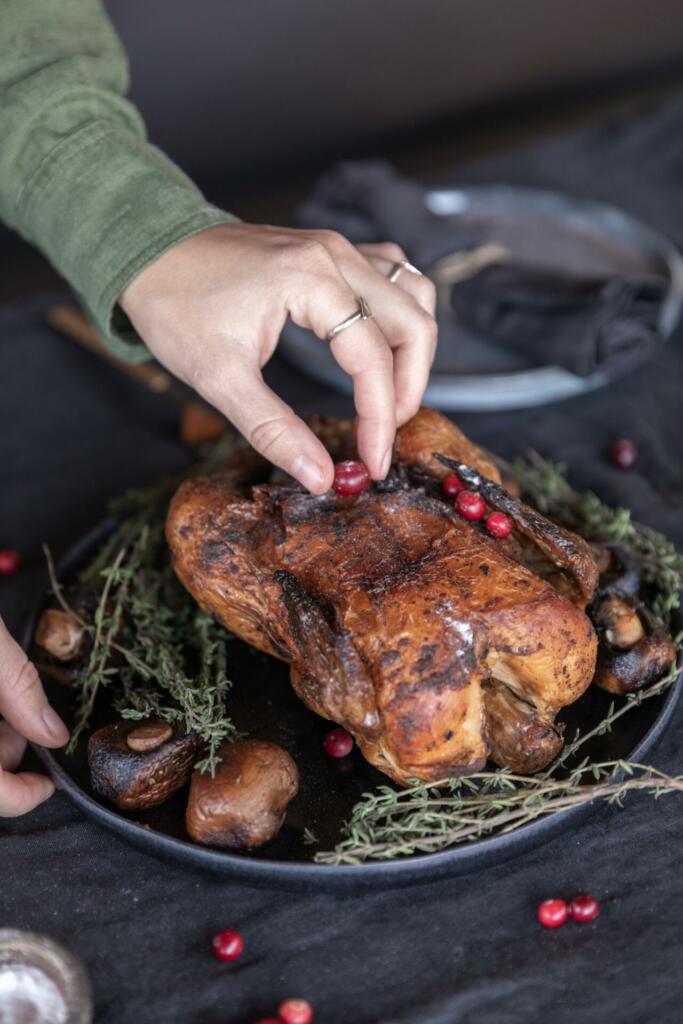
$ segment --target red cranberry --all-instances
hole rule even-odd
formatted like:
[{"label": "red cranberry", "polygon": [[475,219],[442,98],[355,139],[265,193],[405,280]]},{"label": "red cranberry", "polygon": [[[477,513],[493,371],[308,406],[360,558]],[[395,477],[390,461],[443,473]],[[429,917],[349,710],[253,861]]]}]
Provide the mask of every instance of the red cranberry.
[{"label": "red cranberry", "polygon": [[455,501],[455,507],[459,514],[469,521],[478,521],[484,516],[486,509],[485,503],[481,496],[471,491],[465,489],[460,491],[457,495]]},{"label": "red cranberry", "polygon": [[457,475],[452,474],[445,477],[442,482],[442,490],[445,495],[450,498],[455,498],[459,492],[465,490],[466,486]]},{"label": "red cranberry", "polygon": [[357,496],[367,491],[370,486],[370,477],[366,466],[360,461],[347,460],[336,464],[333,485],[334,491],[341,496]]},{"label": "red cranberry", "polygon": [[310,1024],[313,1019],[313,1009],[307,1001],[300,999],[288,999],[279,1006],[279,1016],[281,1024]]},{"label": "red cranberry", "polygon": [[538,919],[543,926],[547,928],[555,928],[559,927],[565,923],[568,917],[568,908],[566,902],[561,899],[555,898],[546,900],[539,904],[537,910]]},{"label": "red cranberry", "polygon": [[626,439],[620,439],[613,444],[610,450],[610,458],[613,464],[619,468],[624,469],[631,469],[635,464],[638,457],[638,449],[633,441]]},{"label": "red cranberry", "polygon": [[330,731],[324,738],[323,745],[325,750],[328,755],[334,758],[342,758],[348,755],[352,750],[354,743],[352,736],[342,728],[337,728]]},{"label": "red cranberry", "polygon": [[569,905],[569,915],[573,920],[581,922],[588,922],[594,920],[600,914],[600,905],[598,900],[590,894],[578,894],[572,900]]},{"label": "red cranberry", "polygon": [[20,563],[20,557],[17,551],[8,549],[0,550],[0,575],[10,575],[14,573],[18,570]]},{"label": "red cranberry", "polygon": [[243,951],[244,947],[244,943],[240,934],[234,931],[228,930],[222,930],[213,937],[212,944],[215,956],[220,960],[225,961],[232,961],[237,959]]},{"label": "red cranberry", "polygon": [[513,528],[512,522],[508,516],[500,512],[493,512],[485,519],[485,525],[488,532],[493,536],[499,538],[505,538],[510,534]]}]

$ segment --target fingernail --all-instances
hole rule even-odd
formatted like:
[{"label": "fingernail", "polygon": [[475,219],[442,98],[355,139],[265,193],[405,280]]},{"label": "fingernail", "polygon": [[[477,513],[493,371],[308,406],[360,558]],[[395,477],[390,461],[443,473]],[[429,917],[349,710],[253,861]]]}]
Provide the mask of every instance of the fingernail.
[{"label": "fingernail", "polygon": [[41,798],[41,803],[48,799],[54,794],[56,787],[52,780],[45,778],[45,780],[42,787],[43,791]]},{"label": "fingernail", "polygon": [[292,475],[304,485],[309,490],[313,492],[319,492],[324,489],[325,481],[325,477],[321,468],[312,460],[306,456],[301,455],[297,457],[292,466]]},{"label": "fingernail", "polygon": [[385,478],[390,470],[393,454],[393,445],[387,449],[384,455],[381,465],[381,477]]},{"label": "fingernail", "polygon": [[42,719],[45,726],[52,737],[61,744],[66,743],[68,736],[68,732],[65,725],[55,711],[48,705],[44,710],[42,714]]}]

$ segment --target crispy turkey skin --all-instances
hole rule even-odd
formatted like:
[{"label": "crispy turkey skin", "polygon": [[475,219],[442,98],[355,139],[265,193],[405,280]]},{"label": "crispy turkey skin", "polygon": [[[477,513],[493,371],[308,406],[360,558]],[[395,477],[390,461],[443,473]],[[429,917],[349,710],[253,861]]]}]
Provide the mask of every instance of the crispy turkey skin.
[{"label": "crispy turkey skin", "polygon": [[[293,688],[308,707],[352,732],[366,759],[397,781],[436,780],[481,769],[488,759],[520,771],[535,771],[554,758],[563,740],[553,721],[558,711],[581,696],[594,675],[597,637],[583,609],[594,582],[585,542],[561,530],[561,564],[555,564],[546,536],[549,523],[517,502],[518,529],[505,541],[492,539],[480,527],[461,519],[439,495],[438,480],[449,471],[433,455],[434,451],[465,464],[497,485],[500,479],[495,465],[446,418],[430,410],[423,410],[398,432],[395,469],[389,479],[357,498],[314,497],[289,484],[265,484],[241,494],[229,476],[186,480],[173,499],[166,523],[176,574],[200,604],[243,640],[290,663]],[[333,425],[320,420],[318,430],[333,448]],[[535,530],[540,534],[540,550],[528,558]],[[350,433],[341,428],[336,435],[348,446]],[[572,586],[574,566],[582,586]]]}]

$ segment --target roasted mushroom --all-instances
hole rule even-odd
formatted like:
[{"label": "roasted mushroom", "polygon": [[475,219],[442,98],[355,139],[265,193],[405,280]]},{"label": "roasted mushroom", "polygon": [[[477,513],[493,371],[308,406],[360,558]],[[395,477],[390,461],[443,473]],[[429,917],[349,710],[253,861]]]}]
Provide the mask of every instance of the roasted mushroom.
[{"label": "roasted mushroom", "polygon": [[644,628],[635,606],[622,597],[614,595],[607,595],[597,602],[592,617],[594,623],[610,646],[619,649],[627,649],[633,647],[644,635]]},{"label": "roasted mushroom", "polygon": [[276,744],[258,740],[245,740],[224,745],[219,752],[222,760],[214,776],[197,771],[193,773],[186,815],[186,830],[194,840],[205,845],[236,849],[252,849],[262,845],[274,837],[283,823],[287,806],[298,791],[298,770],[291,756]]},{"label": "roasted mushroom", "polygon": [[42,612],[35,634],[35,642],[49,654],[59,661],[66,662],[71,661],[80,651],[82,647],[85,633],[85,629],[75,616],[65,610],[53,608],[49,608]]},{"label": "roasted mushroom", "polygon": [[68,688],[75,686],[80,678],[81,667],[77,665],[58,665],[53,662],[42,661],[36,657],[34,663],[41,679],[42,680],[48,679]]},{"label": "roasted mushroom", "polygon": [[[611,544],[602,548],[610,555],[605,564],[600,564],[600,560],[596,558],[599,564],[600,575],[598,589],[598,596],[610,594],[636,599],[639,595],[641,587],[641,564],[633,551],[623,545]],[[593,544],[594,552],[597,546]]]},{"label": "roasted mushroom", "polygon": [[675,658],[675,649],[667,630],[643,607],[638,605],[633,598],[607,593],[596,600],[590,611],[599,639],[595,684],[612,693],[623,695],[639,689],[657,680],[669,670]]},{"label": "roasted mushroom", "polygon": [[159,719],[148,719],[143,722],[121,721],[97,730],[90,738],[88,746],[88,759],[93,789],[101,796],[111,801],[124,810],[142,810],[161,805],[188,782],[200,745],[197,737]]}]

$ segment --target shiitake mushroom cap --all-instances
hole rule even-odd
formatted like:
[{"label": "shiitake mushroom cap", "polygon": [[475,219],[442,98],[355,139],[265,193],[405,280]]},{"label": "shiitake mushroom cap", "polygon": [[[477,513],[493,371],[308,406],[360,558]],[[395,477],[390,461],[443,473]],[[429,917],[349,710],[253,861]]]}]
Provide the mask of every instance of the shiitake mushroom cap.
[{"label": "shiitake mushroom cap", "polygon": [[88,759],[92,787],[96,793],[125,810],[141,810],[157,806],[165,802],[188,782],[200,747],[198,738],[175,724],[170,738],[154,749],[145,751],[134,751],[128,745],[128,735],[139,727],[140,722],[123,720],[101,728],[91,735],[88,745]]}]

